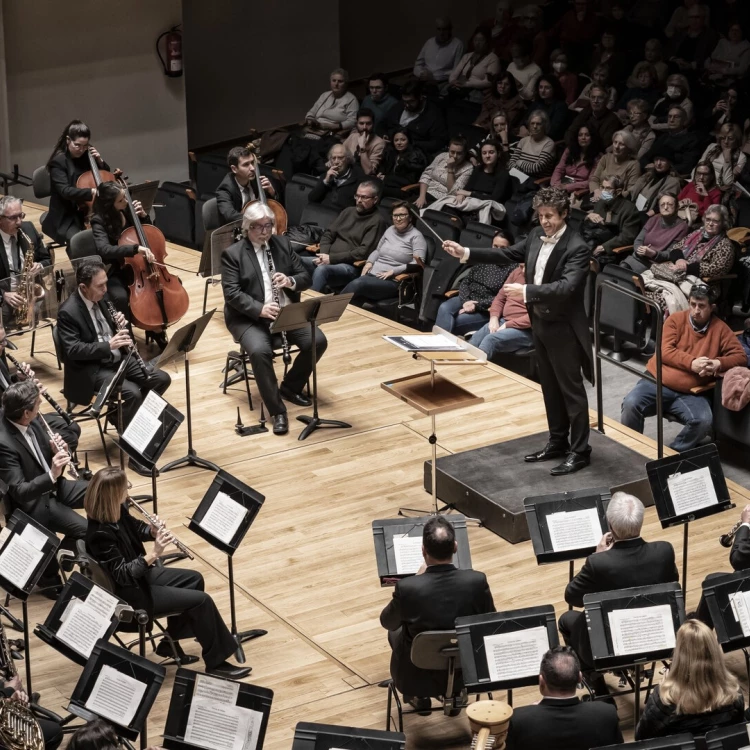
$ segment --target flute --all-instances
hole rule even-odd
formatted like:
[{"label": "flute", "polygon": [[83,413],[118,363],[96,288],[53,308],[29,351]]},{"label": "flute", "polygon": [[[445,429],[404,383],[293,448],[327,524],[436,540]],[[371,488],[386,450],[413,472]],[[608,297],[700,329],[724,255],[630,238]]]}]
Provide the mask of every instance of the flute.
[{"label": "flute", "polygon": [[[137,510],[146,520],[150,525],[162,530],[168,531],[165,524],[162,521],[158,520],[147,511],[136,501],[128,496],[127,504]],[[175,535],[170,532],[172,543],[176,546],[178,550],[192,560],[195,558],[189,547],[179,540]]]},{"label": "flute", "polygon": [[54,433],[47,422],[42,417],[39,421],[44,425],[50,439],[58,450],[58,451],[66,453],[69,458],[68,471],[72,479],[77,480],[79,479],[79,474],[74,462],[72,454],[60,435]]},{"label": "flute", "polygon": [[[62,408],[49,394],[46,389],[40,388],[40,393],[54,410],[63,418],[68,425],[72,424],[73,420],[69,413]],[[30,377],[30,369],[29,365],[25,363],[21,363],[8,352],[6,350],[6,358],[16,367],[18,371],[22,373],[28,378]]]},{"label": "flute", "polygon": [[[134,341],[127,347],[129,349],[143,373],[144,377],[148,378],[150,375],[149,371],[145,362],[140,354]],[[127,322],[122,325],[118,324],[116,315],[118,311],[116,309],[110,301],[106,301],[107,308],[118,331],[127,331]]]}]

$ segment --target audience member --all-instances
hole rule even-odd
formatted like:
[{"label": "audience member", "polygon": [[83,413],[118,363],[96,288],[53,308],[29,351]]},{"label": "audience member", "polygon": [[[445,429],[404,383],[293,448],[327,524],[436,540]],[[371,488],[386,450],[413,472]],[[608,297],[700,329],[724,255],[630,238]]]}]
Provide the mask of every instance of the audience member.
[{"label": "audience member", "polygon": [[457,63],[451,72],[448,81],[448,90],[449,98],[463,98],[478,105],[483,101],[483,91],[491,87],[492,78],[500,73],[500,61],[492,50],[491,39],[489,32],[479,27],[472,37],[472,50],[464,54]]},{"label": "audience member", "polygon": [[372,111],[365,108],[358,110],[355,129],[342,144],[354,158],[354,162],[358,164],[365,175],[372,175],[377,174],[385,146],[385,141],[373,133],[374,121],[374,115]]},{"label": "audience member", "polygon": [[599,65],[607,65],[609,69],[609,74],[610,80],[619,83],[626,78],[626,53],[622,46],[621,40],[614,26],[610,26],[602,32],[599,42],[595,45],[591,63],[592,69]]},{"label": "audience member", "polygon": [[605,148],[611,145],[614,134],[622,129],[622,124],[616,113],[607,108],[607,95],[605,89],[599,86],[592,86],[589,92],[589,102],[574,119],[567,132],[568,136],[578,132],[581,126],[586,125],[590,128],[597,131]]},{"label": "audience member", "polygon": [[328,159],[325,163],[325,173],[320,177],[316,186],[311,189],[307,199],[312,203],[317,203],[337,211],[353,206],[355,192],[359,183],[365,176],[358,165],[354,163],[353,156],[343,144],[338,144],[331,147],[328,153]]},{"label": "audience member", "polygon": [[738,125],[727,123],[721,126],[716,143],[708,146],[700,158],[700,163],[709,163],[713,165],[715,176],[716,186],[723,192],[730,190],[734,185],[735,180],[742,172],[747,161],[747,156],[742,151],[742,132]]},{"label": "audience member", "polygon": [[656,131],[667,131],[670,127],[669,117],[670,111],[673,107],[680,107],[685,114],[683,127],[687,127],[694,119],[694,107],[690,95],[690,86],[685,76],[680,74],[672,74],[667,80],[665,95],[657,101],[653,108],[650,118],[651,127]]},{"label": "audience member", "polygon": [[738,23],[733,23],[729,28],[726,38],[720,38],[705,65],[708,80],[714,85],[730,85],[742,79],[750,67],[750,42],[745,37],[742,26]]},{"label": "audience member", "polygon": [[502,153],[503,158],[509,153],[510,147],[510,137],[508,116],[503,111],[499,111],[493,114],[491,121],[491,128],[489,133],[483,137],[469,150],[470,160],[475,167],[480,164],[480,154],[482,145],[489,141],[495,142]]},{"label": "audience member", "polygon": [[526,104],[519,94],[516,80],[510,72],[506,71],[495,77],[493,84],[485,93],[482,109],[474,125],[485,130],[492,130],[491,123],[497,113],[502,112],[507,118],[508,129],[509,133],[516,133],[523,120]]},{"label": "audience member", "polygon": [[[569,118],[568,117],[569,111],[566,105],[563,91],[556,77],[543,75],[537,80],[535,97],[529,105],[527,120],[537,112],[541,111],[545,113],[549,121],[548,133],[549,137],[556,141],[564,137]],[[530,134],[526,126],[522,126],[520,130],[520,136],[526,136]]]},{"label": "audience member", "polygon": [[526,101],[530,101],[534,98],[536,91],[536,83],[542,74],[542,68],[532,60],[531,54],[532,48],[529,42],[523,39],[514,43],[511,49],[512,60],[506,69],[515,79],[520,97]]},{"label": "audience member", "polygon": [[381,73],[373,73],[370,77],[368,83],[368,93],[363,100],[361,105],[361,109],[368,109],[373,112],[375,125],[377,127],[384,119],[388,111],[398,103],[398,100],[388,92],[388,83],[386,77]]},{"label": "audience member", "polygon": [[688,13],[691,8],[698,6],[701,0],[683,0],[683,4],[675,8],[668,23],[664,29],[664,33],[668,39],[672,40],[674,44],[679,44],[687,34],[690,27],[690,23],[688,17]]},{"label": "audience member", "polygon": [[706,119],[712,123],[711,132],[717,136],[723,125],[729,123],[738,125],[742,132],[746,119],[745,108],[740,105],[740,89],[736,86],[731,86],[720,92],[718,97],[711,110],[710,114]]},{"label": "audience member", "polygon": [[599,161],[589,182],[589,189],[592,195],[592,202],[599,200],[601,193],[601,182],[605,175],[618,176],[622,181],[622,191],[629,191],[641,175],[641,168],[635,156],[638,149],[638,143],[635,137],[630,131],[620,130],[613,136],[611,153],[606,153]]},{"label": "audience member", "polygon": [[627,122],[629,118],[627,107],[630,101],[635,100],[644,101],[652,108],[660,98],[660,89],[658,83],[658,76],[655,67],[648,63],[642,63],[638,71],[637,85],[627,88],[617,104],[616,108],[618,115],[623,122]]},{"label": "audience member", "polygon": [[433,84],[445,84],[448,80],[450,74],[463,54],[464,46],[460,40],[453,36],[453,29],[451,20],[445,16],[436,20],[436,35],[425,42],[417,57],[413,71],[414,76],[420,81]]},{"label": "audience member", "polygon": [[540,666],[539,687],[542,699],[534,704],[515,708],[510,722],[506,750],[579,750],[586,748],[609,746],[623,742],[616,707],[602,702],[582,702],[577,696],[577,684],[582,681],[581,666],[573,650],[565,646],[558,646],[545,653]]},{"label": "audience member", "polygon": [[699,133],[687,129],[688,118],[686,113],[680,106],[674,106],[669,109],[667,118],[668,122],[667,130],[657,137],[652,148],[640,160],[641,166],[645,168],[653,159],[653,153],[660,153],[668,155],[676,171],[681,175],[688,175],[700,157],[701,137]]},{"label": "audience member", "polygon": [[631,188],[628,194],[638,210],[650,217],[656,213],[658,197],[665,192],[677,196],[681,188],[681,179],[673,167],[668,155],[656,151],[652,154],[653,164],[649,166]]},{"label": "audience member", "polygon": [[422,151],[411,144],[409,131],[403,127],[395,131],[386,146],[381,164],[381,172],[377,175],[384,185],[383,194],[390,197],[403,198],[404,194],[403,187],[416,184],[427,165],[426,158]]},{"label": "audience member", "polygon": [[705,64],[716,46],[719,39],[718,33],[708,26],[708,6],[697,4],[687,10],[688,25],[687,33],[678,44],[674,46],[675,54],[670,60],[681,72],[692,77],[696,81],[703,72]]},{"label": "audience member", "polygon": [[450,140],[448,151],[438,155],[420,176],[420,193],[414,204],[420,209],[433,202],[449,195],[456,195],[457,191],[465,186],[473,168],[468,159],[466,140],[461,137],[455,137]]},{"label": "audience member", "polygon": [[589,180],[598,162],[602,156],[603,148],[598,132],[587,125],[581,125],[574,134],[569,134],[566,140],[568,144],[552,175],[551,185],[555,187],[561,187],[568,192],[589,191]]},{"label": "audience member", "polygon": [[554,50],[550,57],[552,69],[560,84],[562,91],[564,92],[566,105],[570,106],[576,101],[579,89],[579,79],[577,74],[569,70],[567,55],[561,50]]},{"label": "audience member", "polygon": [[627,123],[623,129],[628,132],[632,133],[638,143],[638,150],[637,157],[639,160],[646,155],[653,145],[656,139],[656,134],[651,127],[649,122],[650,110],[648,103],[643,100],[634,99],[628,102],[627,109],[628,114]]},{"label": "audience member", "polygon": [[528,177],[538,178],[550,175],[555,163],[555,143],[547,134],[549,123],[546,113],[540,110],[529,117],[528,128],[530,134],[511,146],[509,169],[516,169]]},{"label": "audience member", "polygon": [[[544,27],[544,14],[540,5],[526,4],[517,9],[513,18],[517,23],[518,39],[526,40],[530,45],[532,61],[538,65],[540,69],[548,64],[550,44],[547,32]],[[500,56],[506,59],[508,55]]]},{"label": "audience member", "polygon": [[610,67],[605,64],[601,64],[594,67],[591,76],[591,82],[584,86],[578,98],[571,108],[577,111],[580,111],[589,104],[590,91],[594,86],[603,88],[607,94],[606,105],[608,109],[614,109],[617,99],[617,90],[611,85],[610,78]]},{"label": "audience member", "polygon": [[305,117],[306,124],[311,131],[324,132],[328,131],[346,133],[354,126],[356,113],[358,108],[358,100],[348,89],[349,74],[344,69],[338,68],[331,73],[330,80],[330,90],[322,93],[308,111]]},{"label": "audience member", "polygon": [[707,209],[721,201],[721,190],[716,184],[715,170],[709,162],[699,162],[693,173],[693,180],[687,183],[678,196],[679,211],[689,224],[695,224],[704,216]]},{"label": "audience member", "polygon": [[498,58],[502,58],[506,49],[518,32],[518,27],[512,17],[511,0],[498,0],[495,7],[495,15],[490,19],[486,20],[479,25],[488,30],[492,41],[492,48]]},{"label": "audience member", "polygon": [[574,0],[573,6],[550,31],[549,36],[559,39],[560,47],[565,51],[572,66],[577,69],[583,69],[594,41],[600,33],[600,23],[592,3],[587,0]]},{"label": "audience member", "polygon": [[639,73],[641,68],[645,65],[652,65],[657,74],[657,83],[660,88],[665,84],[668,74],[668,65],[663,59],[663,50],[661,40],[653,38],[647,41],[645,45],[644,54],[644,59],[635,65],[631,74],[627,81],[627,86],[631,87],[639,85]]}]

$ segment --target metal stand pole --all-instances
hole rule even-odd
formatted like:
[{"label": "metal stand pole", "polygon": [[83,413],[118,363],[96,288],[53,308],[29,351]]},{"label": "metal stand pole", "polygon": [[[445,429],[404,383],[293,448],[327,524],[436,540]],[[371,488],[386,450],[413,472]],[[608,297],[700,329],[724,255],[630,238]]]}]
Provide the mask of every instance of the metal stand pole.
[{"label": "metal stand pole", "polygon": [[227,555],[229,585],[231,628],[231,632],[237,644],[237,649],[235,653],[235,657],[239,664],[243,664],[247,661],[242,647],[242,643],[267,634],[267,631],[260,629],[255,629],[239,632],[237,627],[234,583],[233,560],[231,556]]},{"label": "metal stand pole", "polygon": [[28,618],[28,606],[26,601],[22,601],[23,621],[24,658],[25,661],[26,677],[26,692],[29,697],[30,701],[33,690],[32,689],[32,681],[30,655],[30,650]]}]

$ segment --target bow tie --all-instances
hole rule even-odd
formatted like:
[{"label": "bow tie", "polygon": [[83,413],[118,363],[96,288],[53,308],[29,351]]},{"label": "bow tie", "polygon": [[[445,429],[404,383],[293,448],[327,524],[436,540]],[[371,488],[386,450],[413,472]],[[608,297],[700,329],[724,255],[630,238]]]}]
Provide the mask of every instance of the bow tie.
[{"label": "bow tie", "polygon": [[541,237],[541,240],[543,244],[548,244],[557,242],[559,238],[555,235],[549,237],[545,235]]}]

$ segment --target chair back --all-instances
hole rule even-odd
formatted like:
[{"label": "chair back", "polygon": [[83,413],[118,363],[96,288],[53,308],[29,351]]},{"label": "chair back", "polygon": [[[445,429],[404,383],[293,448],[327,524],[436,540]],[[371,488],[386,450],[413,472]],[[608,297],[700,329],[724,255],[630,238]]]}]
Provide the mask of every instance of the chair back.
[{"label": "chair back", "polygon": [[51,192],[51,180],[46,165],[36,168],[32,175],[32,187],[35,198],[45,198],[50,196]]},{"label": "chair back", "polygon": [[[637,341],[645,332],[645,328],[648,321],[645,305],[632,298],[605,288],[602,292],[600,314],[600,325],[608,332],[617,332],[624,340]],[[608,264],[597,277],[597,285],[600,280],[607,280],[631,291],[639,291],[633,277],[638,275],[631,270],[614,264]]]},{"label": "chair back", "polygon": [[66,359],[64,355],[65,354],[61,345],[58,329],[56,324],[51,326],[51,333],[54,347],[56,355],[60,362],[64,364],[66,363]]},{"label": "chair back", "polygon": [[218,210],[217,198],[213,197],[205,201],[202,205],[201,211],[203,226],[206,233],[209,233],[221,226],[221,222]]},{"label": "chair back", "polygon": [[84,539],[78,539],[76,542],[76,549],[78,558],[81,563],[81,567],[82,571],[90,580],[110,593],[114,593],[115,589],[114,583],[108,572],[99,564],[88,550]]},{"label": "chair back", "polygon": [[308,200],[309,192],[317,185],[318,179],[310,175],[300,174],[296,174],[286,183],[284,195],[284,203],[288,219],[288,226],[294,226],[302,223],[301,219],[304,208],[308,205]]},{"label": "chair back", "polygon": [[226,154],[210,153],[196,155],[196,168],[195,173],[196,191],[198,195],[209,194],[213,194],[226,175],[231,171],[227,163],[227,159]]},{"label": "chair back", "polygon": [[69,246],[69,256],[71,260],[75,260],[97,255],[98,253],[94,239],[92,230],[88,229],[77,233],[71,238]]},{"label": "chair back", "polygon": [[459,243],[466,247],[491,247],[493,239],[502,231],[499,228],[479,222],[469,222],[460,234]]},{"label": "chair back", "polygon": [[[424,211],[421,218],[428,225],[444,240],[458,241],[463,227],[463,223],[458,217],[439,211],[429,209]],[[420,226],[421,222],[417,220],[416,225],[419,230],[425,232]]]},{"label": "chair back", "polygon": [[338,216],[340,212],[325,206],[317,204],[308,203],[303,210],[299,224],[313,224],[318,226],[325,230]]},{"label": "chair back", "polygon": [[421,669],[437,671],[445,671],[458,662],[459,656],[459,650],[457,634],[455,630],[448,630],[444,631],[425,631],[416,635],[412,642],[411,659],[413,665]]},{"label": "chair back", "polygon": [[210,236],[211,266],[211,276],[220,276],[221,272],[221,258],[224,251],[230,246],[236,242],[236,232],[241,226],[242,220],[240,219],[213,230]]},{"label": "chair back", "polygon": [[706,750],[738,750],[749,745],[748,734],[748,723],[742,723],[735,725],[719,729],[706,733],[704,740]]}]

